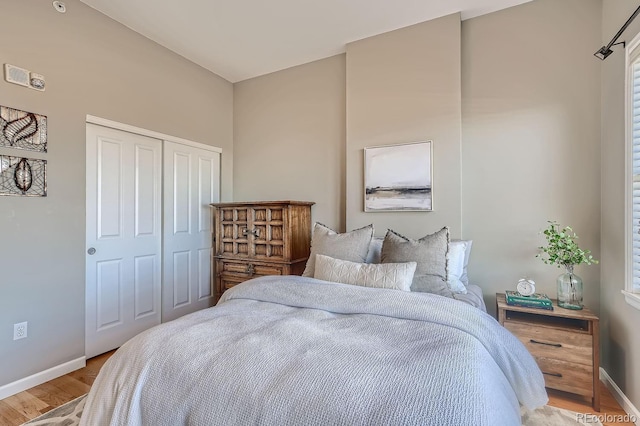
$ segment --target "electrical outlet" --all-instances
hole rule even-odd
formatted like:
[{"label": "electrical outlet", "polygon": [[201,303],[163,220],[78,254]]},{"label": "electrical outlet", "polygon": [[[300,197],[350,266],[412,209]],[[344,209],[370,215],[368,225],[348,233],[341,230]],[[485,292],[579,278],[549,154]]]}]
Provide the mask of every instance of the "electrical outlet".
[{"label": "electrical outlet", "polygon": [[14,331],[13,340],[17,340],[22,339],[27,337],[28,333],[28,322],[21,322],[23,323],[18,323],[14,324]]}]

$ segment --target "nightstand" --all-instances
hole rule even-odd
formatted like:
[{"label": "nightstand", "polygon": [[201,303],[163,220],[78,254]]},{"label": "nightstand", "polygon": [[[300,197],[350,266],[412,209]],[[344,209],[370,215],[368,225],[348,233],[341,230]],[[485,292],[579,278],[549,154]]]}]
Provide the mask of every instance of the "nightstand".
[{"label": "nightstand", "polygon": [[544,375],[546,387],[592,398],[593,410],[600,411],[599,384],[599,318],[588,309],[571,310],[558,307],[557,301],[553,300],[554,310],[521,307],[506,305],[505,294],[497,293],[496,298],[498,321],[521,341],[533,356]]}]

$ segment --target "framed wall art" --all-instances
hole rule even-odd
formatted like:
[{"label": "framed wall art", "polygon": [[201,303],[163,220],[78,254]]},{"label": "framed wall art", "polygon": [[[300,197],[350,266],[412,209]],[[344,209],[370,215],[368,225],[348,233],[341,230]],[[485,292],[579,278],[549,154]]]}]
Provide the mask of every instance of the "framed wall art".
[{"label": "framed wall art", "polygon": [[42,115],[10,108],[11,107],[0,106],[0,147],[4,147],[22,149],[40,152],[47,152],[47,117]]},{"label": "framed wall art", "polygon": [[0,155],[0,195],[31,196],[47,196],[46,170],[46,160],[16,157],[5,155]]},{"label": "framed wall art", "polygon": [[425,141],[412,143],[364,148],[364,208],[365,212],[404,211],[433,211],[432,176],[432,141]]}]

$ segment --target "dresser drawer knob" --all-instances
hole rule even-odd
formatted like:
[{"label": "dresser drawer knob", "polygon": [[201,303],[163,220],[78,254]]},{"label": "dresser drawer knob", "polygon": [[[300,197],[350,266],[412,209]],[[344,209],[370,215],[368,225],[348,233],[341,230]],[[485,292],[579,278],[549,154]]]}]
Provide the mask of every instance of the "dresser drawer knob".
[{"label": "dresser drawer knob", "polygon": [[558,373],[554,373],[546,372],[543,371],[542,373],[545,375],[553,376],[556,377],[561,378],[563,377],[562,374]]},{"label": "dresser drawer knob", "polygon": [[542,342],[532,339],[530,339],[530,341],[531,343],[544,345],[551,346],[559,348],[562,347],[562,344],[556,344],[552,343]]},{"label": "dresser drawer knob", "polygon": [[255,268],[253,264],[249,264],[246,269],[246,273],[252,275],[255,273]]}]

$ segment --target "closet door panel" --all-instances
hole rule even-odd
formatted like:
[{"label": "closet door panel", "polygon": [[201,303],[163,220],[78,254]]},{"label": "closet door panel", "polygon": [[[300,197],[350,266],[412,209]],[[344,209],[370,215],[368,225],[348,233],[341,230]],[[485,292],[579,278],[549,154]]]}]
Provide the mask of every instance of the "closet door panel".
[{"label": "closet door panel", "polygon": [[220,175],[220,156],[218,152],[187,145],[164,141],[164,220],[165,226],[163,250],[164,260],[163,305],[162,322],[214,305],[211,275],[212,230],[209,204],[219,201]]}]

